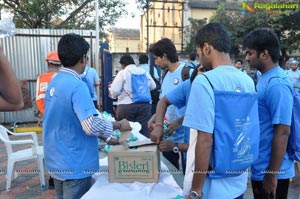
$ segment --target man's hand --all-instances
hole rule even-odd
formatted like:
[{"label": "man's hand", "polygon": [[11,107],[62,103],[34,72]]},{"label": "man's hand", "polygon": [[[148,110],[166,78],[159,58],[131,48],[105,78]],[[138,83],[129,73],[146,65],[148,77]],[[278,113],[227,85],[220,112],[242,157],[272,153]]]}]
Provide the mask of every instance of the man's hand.
[{"label": "man's hand", "polygon": [[120,120],[122,121],[119,121],[120,126],[119,130],[122,131],[127,131],[132,130],[132,129],[128,120],[124,119]]},{"label": "man's hand", "polygon": [[154,113],[147,123],[149,132],[153,131],[154,129],[155,119],[155,115]]},{"label": "man's hand", "polygon": [[159,145],[159,149],[161,152],[165,152],[172,151],[174,146],[174,143],[172,141],[168,140],[164,140],[160,142]]},{"label": "man's hand", "polygon": [[167,119],[166,124],[168,128],[166,132],[164,133],[167,133],[169,136],[173,134],[173,132],[177,130],[182,124],[183,120],[184,117],[181,117],[175,120],[168,120]]},{"label": "man's hand", "polygon": [[154,123],[155,129],[154,127],[153,131],[150,132],[150,137],[151,141],[155,142],[155,143],[159,144],[162,139],[163,132],[163,128],[162,125],[157,125],[156,127]]},{"label": "man's hand", "polygon": [[265,175],[263,181],[263,188],[266,193],[274,195],[273,196],[273,198],[276,198],[277,181],[277,177],[276,174],[269,174],[269,173]]},{"label": "man's hand", "polygon": [[106,144],[112,145],[116,145],[120,144],[118,139],[113,137],[112,137],[108,143]]}]

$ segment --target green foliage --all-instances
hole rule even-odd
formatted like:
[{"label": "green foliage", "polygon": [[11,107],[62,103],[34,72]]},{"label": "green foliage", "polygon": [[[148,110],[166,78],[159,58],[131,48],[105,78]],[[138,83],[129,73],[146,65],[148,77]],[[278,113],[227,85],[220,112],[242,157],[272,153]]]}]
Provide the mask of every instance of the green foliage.
[{"label": "green foliage", "polygon": [[143,12],[146,12],[147,8],[149,5],[149,3],[153,0],[135,0],[137,5],[138,9]]},{"label": "green foliage", "polygon": [[240,52],[239,46],[241,41],[240,40],[239,36],[241,35],[240,21],[241,19],[240,18],[239,11],[233,11],[227,12],[225,8],[224,3],[221,3],[218,8],[214,14],[210,19],[210,22],[215,22],[223,24],[226,27],[230,34],[231,40],[231,50],[230,54],[237,57]]},{"label": "green foliage", "polygon": [[[300,10],[292,11],[287,10],[283,11],[269,11],[256,9],[253,13],[250,12],[246,14],[242,15],[240,10],[234,11],[230,10],[226,10],[224,5],[225,4],[221,3],[216,11],[209,21],[212,22],[217,22],[223,24],[227,29],[230,32],[232,45],[231,54],[232,58],[242,57],[242,49],[243,39],[248,33],[256,28],[261,27],[273,28],[280,40],[281,44],[281,50],[282,56],[284,61],[288,59],[287,53],[291,53],[296,50],[300,49]],[[191,36],[190,41],[185,49],[188,51],[194,40],[192,33]],[[191,28],[190,32],[194,32],[201,26],[197,25],[197,26]],[[197,19],[191,19],[191,21],[195,21]]]},{"label": "green foliage", "polygon": [[[95,0],[51,0],[53,1],[45,0],[29,0],[25,1],[17,0],[2,0],[0,5],[5,11],[14,15],[14,22],[17,28],[47,28],[70,29],[95,29],[95,17],[96,13],[95,8]],[[99,10],[100,8],[99,25],[101,30],[106,26],[115,24],[118,18],[127,14],[125,8],[125,4],[123,0],[99,0]]]},{"label": "green foliage", "polygon": [[184,49],[185,53],[189,53],[197,51],[196,50],[195,39],[195,35],[198,29],[199,29],[205,25],[207,20],[206,18],[202,19],[197,19],[189,18],[190,25],[186,30],[185,34],[190,36],[190,39]]}]

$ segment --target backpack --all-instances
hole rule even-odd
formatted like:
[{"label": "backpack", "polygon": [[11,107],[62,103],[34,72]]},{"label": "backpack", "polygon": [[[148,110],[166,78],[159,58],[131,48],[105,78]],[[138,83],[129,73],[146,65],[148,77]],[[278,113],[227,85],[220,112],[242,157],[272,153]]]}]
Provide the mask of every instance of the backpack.
[{"label": "backpack", "polygon": [[131,98],[134,103],[147,102],[151,102],[150,88],[149,88],[148,84],[148,80],[146,74],[146,72],[142,74],[134,74],[127,70],[131,75],[131,82],[132,94]]},{"label": "backpack", "polygon": [[240,175],[246,171],[258,157],[259,151],[260,129],[259,125],[257,93],[254,92],[250,93],[229,91],[216,91],[206,75],[203,74],[208,81],[214,92],[215,100],[215,118],[213,134],[213,146],[210,160],[208,177],[216,179],[217,178],[232,177]]},{"label": "backpack", "polygon": [[159,80],[157,80],[154,76],[154,66],[152,65],[148,66],[150,67],[150,71],[149,71],[151,76],[154,81],[156,85],[156,88],[152,90],[151,89],[151,94],[152,104],[157,104],[159,100],[160,92],[161,88],[161,84]]},{"label": "backpack", "polygon": [[[293,94],[293,102],[292,117],[291,122],[289,140],[288,138],[287,152],[290,159],[300,162],[300,90],[298,89],[294,89]],[[281,78],[277,76],[269,79],[268,83],[270,83],[271,79],[276,78]]]},{"label": "backpack", "polygon": [[[190,78],[190,70],[192,69],[196,69],[193,67],[188,65],[184,65],[183,69],[182,67],[181,75],[182,81],[184,81]],[[163,72],[162,76],[162,80],[163,80],[169,70],[167,69],[166,68]]]},{"label": "backpack", "polygon": [[93,99],[93,90],[92,86],[88,80],[87,76],[89,69],[89,67],[85,73],[85,75],[81,76],[82,81],[85,82],[85,83],[87,86],[91,96]]}]

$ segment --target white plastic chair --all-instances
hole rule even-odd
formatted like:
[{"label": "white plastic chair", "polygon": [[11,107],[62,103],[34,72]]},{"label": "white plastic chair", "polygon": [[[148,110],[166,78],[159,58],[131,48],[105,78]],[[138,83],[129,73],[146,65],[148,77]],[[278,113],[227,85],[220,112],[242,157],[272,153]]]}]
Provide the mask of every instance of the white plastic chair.
[{"label": "white plastic chair", "polygon": [[[15,177],[15,163],[19,161],[29,160],[32,159],[36,159],[38,163],[39,175],[41,186],[42,191],[44,191],[46,187],[45,183],[44,170],[43,160],[44,158],[43,150],[43,146],[39,146],[37,136],[38,135],[34,132],[14,133],[10,131],[6,128],[4,126],[0,125],[0,138],[4,143],[6,147],[8,158],[7,163],[6,186],[6,190],[8,191],[10,190],[11,182]],[[14,152],[12,148],[13,145],[22,145],[25,144],[31,144],[31,147],[26,149],[19,150]],[[32,139],[18,140],[10,140],[8,134],[15,136],[28,136],[28,135],[32,136]]]}]

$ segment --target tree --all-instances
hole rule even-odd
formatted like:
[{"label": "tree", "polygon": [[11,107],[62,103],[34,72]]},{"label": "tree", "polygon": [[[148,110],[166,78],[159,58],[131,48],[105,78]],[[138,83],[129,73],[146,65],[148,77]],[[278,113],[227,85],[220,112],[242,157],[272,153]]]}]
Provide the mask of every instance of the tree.
[{"label": "tree", "polygon": [[218,22],[226,26],[231,35],[232,47],[231,55],[235,58],[241,56],[241,48],[243,41],[244,36],[256,28],[261,27],[265,27],[274,29],[280,40],[281,46],[282,61],[281,66],[288,58],[288,52],[291,53],[291,52],[299,49],[300,43],[300,23],[299,19],[300,15],[300,11],[278,10],[272,10],[268,11],[260,9],[256,9],[255,12],[250,12],[246,14],[242,15],[239,10],[235,12],[231,11],[227,11],[221,3],[219,8],[210,20],[212,22]]},{"label": "tree", "polygon": [[189,26],[185,28],[185,32],[186,36],[190,38],[185,47],[184,50],[187,53],[195,52],[196,48],[195,41],[195,35],[198,29],[205,25],[207,20],[206,18],[202,19],[197,19],[189,18],[188,21],[190,22],[190,26]]},{"label": "tree", "polygon": [[240,21],[240,16],[238,11],[232,11],[228,12],[226,11],[224,3],[221,3],[216,11],[210,19],[210,22],[217,22],[223,24],[227,29],[230,33],[231,43],[231,50],[230,54],[234,56],[235,57],[237,57],[240,52],[240,40],[239,35],[241,35]]},{"label": "tree", "polygon": [[144,13],[146,12],[148,7],[150,3],[151,2],[154,0],[136,0],[137,8]]},{"label": "tree", "polygon": [[[17,28],[44,28],[73,29],[95,29],[95,1],[91,0],[26,0],[28,1],[20,0],[3,0],[0,4],[1,8],[5,10],[5,11],[14,15],[14,22]],[[100,27],[103,31],[104,26],[114,25],[119,17],[126,15],[125,4],[123,0],[99,0],[100,16]]]}]

